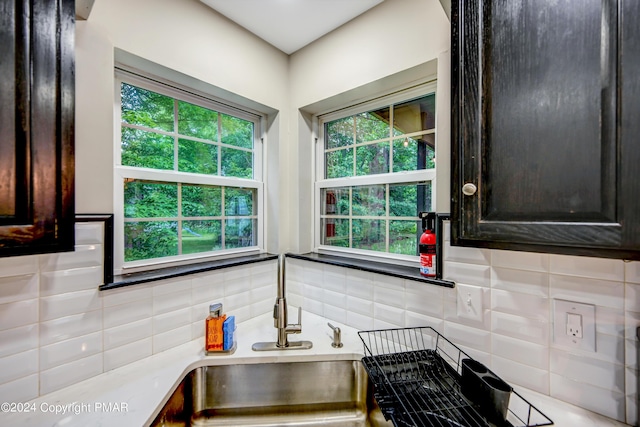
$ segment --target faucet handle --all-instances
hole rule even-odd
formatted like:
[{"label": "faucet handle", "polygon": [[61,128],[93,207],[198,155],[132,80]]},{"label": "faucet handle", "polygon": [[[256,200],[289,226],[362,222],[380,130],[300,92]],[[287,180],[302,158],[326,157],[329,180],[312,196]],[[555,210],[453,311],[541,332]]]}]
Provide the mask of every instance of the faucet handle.
[{"label": "faucet handle", "polygon": [[298,318],[297,325],[301,326],[302,320],[302,308],[300,307],[298,307]]}]

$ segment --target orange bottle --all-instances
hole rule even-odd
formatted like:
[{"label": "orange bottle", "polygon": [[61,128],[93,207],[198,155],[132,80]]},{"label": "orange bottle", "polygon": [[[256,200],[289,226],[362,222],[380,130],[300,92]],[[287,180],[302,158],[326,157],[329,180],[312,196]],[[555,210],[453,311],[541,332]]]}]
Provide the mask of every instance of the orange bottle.
[{"label": "orange bottle", "polygon": [[222,351],[224,342],[223,331],[223,323],[226,318],[226,314],[222,314],[222,303],[210,304],[210,315],[206,318],[205,345],[205,350],[209,352],[214,351]]}]

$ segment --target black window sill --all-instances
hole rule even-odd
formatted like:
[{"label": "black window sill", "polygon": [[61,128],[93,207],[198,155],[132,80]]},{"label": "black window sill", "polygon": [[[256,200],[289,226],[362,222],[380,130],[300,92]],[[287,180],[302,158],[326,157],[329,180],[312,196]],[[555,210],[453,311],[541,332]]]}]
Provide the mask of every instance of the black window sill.
[{"label": "black window sill", "polygon": [[161,280],[173,278],[238,266],[273,260],[277,260],[278,256],[271,254],[259,254],[206,262],[174,267],[156,269],[149,271],[135,273],[131,273],[118,276],[114,276],[112,282],[103,284],[99,288],[101,291]]},{"label": "black window sill", "polygon": [[383,262],[367,260],[363,260],[346,257],[314,253],[297,254],[287,253],[286,256],[291,258],[320,263],[364,271],[421,282],[451,288],[455,288],[455,282],[434,278],[428,278],[421,276],[417,268]]}]

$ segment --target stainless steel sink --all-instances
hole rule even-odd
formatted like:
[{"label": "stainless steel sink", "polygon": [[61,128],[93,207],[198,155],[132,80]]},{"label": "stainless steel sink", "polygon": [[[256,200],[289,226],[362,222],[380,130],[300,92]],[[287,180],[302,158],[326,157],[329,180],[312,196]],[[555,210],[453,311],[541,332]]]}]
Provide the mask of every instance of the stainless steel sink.
[{"label": "stainless steel sink", "polygon": [[325,361],[247,364],[199,367],[189,372],[178,385],[153,421],[150,426],[234,426],[255,427],[278,426],[359,426],[392,426],[391,422],[386,422],[373,398],[367,375],[359,361]]}]

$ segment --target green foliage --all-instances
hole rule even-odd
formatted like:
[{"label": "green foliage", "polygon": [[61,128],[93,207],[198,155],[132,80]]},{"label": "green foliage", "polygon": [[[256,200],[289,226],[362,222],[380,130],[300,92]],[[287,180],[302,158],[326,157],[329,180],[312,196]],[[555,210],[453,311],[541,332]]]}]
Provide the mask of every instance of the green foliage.
[{"label": "green foliage", "polygon": [[[174,171],[184,172],[245,178],[253,178],[253,153],[254,123],[131,85],[122,83],[121,90],[122,136],[122,165]],[[125,261],[156,258],[175,255],[213,251],[231,247],[242,247],[255,245],[256,222],[251,219],[226,219],[223,244],[222,219],[188,220],[180,218],[221,217],[223,187],[133,180],[126,180],[124,186],[124,218],[140,220],[125,222]],[[256,190],[225,187],[225,215],[246,216],[255,214]],[[174,110],[177,106],[177,129],[174,129]],[[177,144],[177,163],[173,156]],[[154,218],[172,219],[169,221],[159,221]],[[223,167],[218,170],[219,159]]]}]

